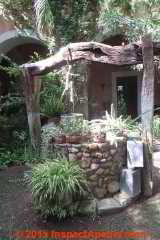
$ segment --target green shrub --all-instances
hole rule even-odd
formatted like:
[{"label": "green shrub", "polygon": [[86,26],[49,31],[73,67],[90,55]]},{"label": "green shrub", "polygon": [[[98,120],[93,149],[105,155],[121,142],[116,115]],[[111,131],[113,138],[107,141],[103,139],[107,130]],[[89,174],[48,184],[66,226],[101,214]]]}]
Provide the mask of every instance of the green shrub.
[{"label": "green shrub", "polygon": [[129,132],[127,131],[132,131],[134,129],[135,125],[133,121],[130,116],[125,118],[122,116],[120,116],[116,118],[111,115],[107,114],[106,117],[107,117],[106,120],[106,125],[105,129],[107,133],[107,131],[112,131],[116,134],[118,135],[122,133]]},{"label": "green shrub", "polygon": [[50,73],[43,76],[43,89],[41,92],[40,97],[40,101],[41,113],[48,117],[56,116],[59,115],[64,112],[64,103],[61,98],[64,88],[63,84],[61,82],[61,77],[59,74],[55,73]]},{"label": "green shrub", "polygon": [[0,96],[0,112],[7,115],[8,117],[11,114],[15,113],[21,110],[22,108],[25,109],[25,106],[24,99],[20,94],[16,93],[8,93],[8,94],[4,96]]},{"label": "green shrub", "polygon": [[87,121],[86,120],[73,118],[73,119],[68,120],[70,119],[68,119],[62,123],[61,123],[60,127],[61,127],[63,133],[68,134],[81,134],[87,132],[89,132],[89,126]]},{"label": "green shrub", "polygon": [[49,98],[48,96],[48,100],[47,98],[41,108],[41,110],[42,114],[43,114],[48,117],[51,117],[58,116],[62,113],[64,112],[64,104],[61,100],[54,96],[50,96]]},{"label": "green shrub", "polygon": [[62,130],[58,125],[57,127],[54,123],[50,123],[50,124],[43,126],[41,130],[41,153],[42,155],[46,155],[50,154],[51,151],[52,153],[53,147],[52,138],[53,140],[53,138],[58,136],[62,134]]},{"label": "green shrub", "polygon": [[22,149],[18,149],[12,150],[1,147],[0,150],[0,166],[5,166],[16,165],[20,165],[24,164],[24,156],[23,151]]},{"label": "green shrub", "polygon": [[53,159],[47,160],[45,163],[39,164],[32,168],[31,177],[29,175],[27,178],[32,189],[32,194],[34,203],[37,209],[39,209],[44,216],[55,216],[60,219],[69,216],[73,216],[78,210],[78,205],[76,200],[83,195],[87,186],[84,173],[82,169],[73,161],[69,161],[62,155],[58,155]]},{"label": "green shrub", "polygon": [[41,155],[38,150],[33,149],[33,147],[29,144],[25,146],[24,151],[24,162],[31,165],[34,164],[40,163],[40,162],[44,161],[41,156]]}]

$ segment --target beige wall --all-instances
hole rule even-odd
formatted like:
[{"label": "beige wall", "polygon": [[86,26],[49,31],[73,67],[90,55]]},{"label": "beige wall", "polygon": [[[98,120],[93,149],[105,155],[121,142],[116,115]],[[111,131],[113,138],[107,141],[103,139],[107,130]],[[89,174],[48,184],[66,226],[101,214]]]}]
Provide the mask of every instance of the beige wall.
[{"label": "beige wall", "polygon": [[[142,114],[141,113],[141,97],[140,99],[141,91],[141,85],[143,73],[139,73],[135,71],[129,70],[128,68],[122,67],[121,68],[116,66],[105,64],[95,63],[91,63],[88,68],[88,104],[89,118],[96,118],[100,117],[105,114],[105,110],[106,110],[110,111],[110,107],[112,102],[114,102],[112,98],[113,96],[113,88],[112,83],[113,85],[114,73],[116,76],[116,72],[117,72],[125,76],[129,75],[130,74],[137,75],[138,81],[137,95],[138,95],[137,103],[138,115]],[[156,76],[155,81],[155,95],[154,104],[156,107],[160,107],[160,79],[158,80]]]},{"label": "beige wall", "polygon": [[[110,106],[113,101],[112,96],[113,98],[113,85],[112,87],[113,81],[113,76],[115,72],[124,73],[124,74],[128,72],[133,72],[133,74],[137,75],[138,81],[138,90],[137,88],[138,102],[137,107],[138,111],[138,115],[140,115],[141,111],[141,97],[140,99],[141,91],[141,84],[143,73],[139,73],[135,71],[135,72],[128,67],[120,67],[106,64],[96,63],[90,63],[88,66],[88,106],[89,118],[95,118],[99,117],[104,114],[105,110],[111,111],[110,110]],[[159,78],[155,77],[155,97],[154,101],[155,101],[154,105],[156,106],[160,106],[160,75]],[[113,46],[116,45],[121,45],[122,41],[124,43],[123,36],[114,36],[105,41],[105,43]]]}]

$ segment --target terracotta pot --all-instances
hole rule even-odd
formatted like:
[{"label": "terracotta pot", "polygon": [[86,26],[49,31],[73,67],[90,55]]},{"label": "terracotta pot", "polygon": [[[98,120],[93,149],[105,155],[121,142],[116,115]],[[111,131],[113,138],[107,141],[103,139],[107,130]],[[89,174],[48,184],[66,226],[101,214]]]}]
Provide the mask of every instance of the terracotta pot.
[{"label": "terracotta pot", "polygon": [[66,135],[66,143],[77,144],[81,143],[82,139],[82,136],[80,135]]},{"label": "terracotta pot", "polygon": [[89,142],[91,139],[91,134],[87,133],[89,134],[83,134],[82,137],[82,142]]},{"label": "terracotta pot", "polygon": [[65,135],[61,135],[54,138],[54,143],[58,144],[62,144],[66,143],[66,139]]},{"label": "terracotta pot", "polygon": [[104,143],[106,141],[105,138],[105,134],[94,134],[92,137],[93,142],[98,143]]}]

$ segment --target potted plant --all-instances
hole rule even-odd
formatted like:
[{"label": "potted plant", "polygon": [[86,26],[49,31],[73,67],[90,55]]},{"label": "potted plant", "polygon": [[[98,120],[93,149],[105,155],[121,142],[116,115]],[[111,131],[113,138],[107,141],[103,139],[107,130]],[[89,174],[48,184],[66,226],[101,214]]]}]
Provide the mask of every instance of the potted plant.
[{"label": "potted plant", "polygon": [[81,142],[82,140],[83,120],[81,119],[71,119],[71,120],[66,122],[64,121],[61,125],[63,131],[66,137],[66,142],[69,143],[76,144]]}]

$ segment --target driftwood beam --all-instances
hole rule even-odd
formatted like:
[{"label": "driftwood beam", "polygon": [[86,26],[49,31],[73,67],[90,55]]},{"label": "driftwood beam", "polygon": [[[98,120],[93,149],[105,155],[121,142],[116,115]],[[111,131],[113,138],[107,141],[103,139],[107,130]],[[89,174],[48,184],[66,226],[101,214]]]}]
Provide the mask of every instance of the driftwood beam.
[{"label": "driftwood beam", "polygon": [[143,46],[142,50],[143,54],[143,64],[144,68],[143,73],[142,87],[141,94],[141,108],[142,120],[143,132],[142,137],[144,144],[144,167],[142,171],[143,194],[147,197],[151,196],[153,192],[153,177],[152,172],[153,168],[152,157],[152,152],[151,154],[153,136],[152,135],[153,111],[154,107],[154,75],[153,50],[153,46],[152,39],[151,35],[145,35],[142,40],[143,42]]},{"label": "driftwood beam", "polygon": [[[131,65],[138,64],[143,62],[142,51],[142,43],[134,43],[123,46],[110,46],[102,43],[92,42],[81,42],[77,43],[72,43],[62,48],[54,55],[50,57],[40,61],[34,63],[26,64],[22,66],[28,70],[31,75],[41,75],[48,72],[66,65],[69,63],[73,63],[80,60],[86,60],[96,62],[111,64],[120,66],[125,65]],[[160,55],[160,43],[153,43],[154,55]]]}]

